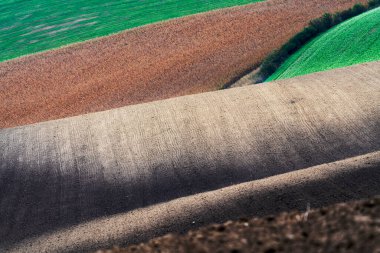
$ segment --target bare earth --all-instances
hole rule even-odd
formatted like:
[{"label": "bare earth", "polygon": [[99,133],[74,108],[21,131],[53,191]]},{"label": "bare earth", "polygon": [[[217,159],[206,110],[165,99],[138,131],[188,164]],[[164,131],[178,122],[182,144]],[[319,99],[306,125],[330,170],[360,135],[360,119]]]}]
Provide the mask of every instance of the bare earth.
[{"label": "bare earth", "polygon": [[6,62],[0,63],[0,128],[16,126],[120,107],[127,105],[213,90],[217,89],[241,73],[259,63],[265,55],[281,45],[306,25],[308,21],[326,12],[333,12],[351,7],[358,0],[269,0],[265,2],[193,16],[127,31],[120,34]]},{"label": "bare earth", "polygon": [[[25,240],[8,247],[0,248],[0,250],[10,253],[29,253],[52,252],[68,253],[87,252],[101,248],[109,248],[115,245],[124,246],[144,242],[152,238],[169,233],[180,233],[209,224],[243,217],[260,216],[292,210],[306,211],[308,207],[313,208],[321,207],[335,203],[371,197],[380,194],[380,151],[331,163],[321,165],[258,180],[180,198],[128,212],[98,218],[91,221],[48,232],[36,237]],[[122,204],[116,201],[115,205]]]},{"label": "bare earth", "polygon": [[125,249],[117,247],[111,250],[100,250],[95,253],[199,253],[250,253],[254,252],[261,253],[274,253],[278,252],[299,253],[337,253],[380,252],[380,195],[368,200],[337,204],[310,211],[285,213],[275,216],[268,216],[264,218],[241,219],[237,221],[229,221],[223,224],[208,226],[198,230],[192,231],[183,236],[170,234],[150,241],[143,244],[131,246]]},{"label": "bare earth", "polygon": [[138,242],[169,232],[240,216],[245,210],[254,215],[291,208],[304,208],[308,202],[315,206],[338,201],[367,197],[379,194],[380,106],[380,61],[271,83],[187,96],[25,126],[0,130],[0,251],[21,252],[75,252],[102,247],[109,247],[113,244]]}]

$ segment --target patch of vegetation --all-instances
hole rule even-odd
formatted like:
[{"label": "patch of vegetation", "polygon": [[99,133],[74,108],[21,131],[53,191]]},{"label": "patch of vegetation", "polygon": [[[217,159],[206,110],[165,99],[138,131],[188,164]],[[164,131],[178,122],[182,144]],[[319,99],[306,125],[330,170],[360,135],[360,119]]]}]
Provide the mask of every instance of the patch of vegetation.
[{"label": "patch of vegetation", "polygon": [[0,0],[0,62],[5,60],[62,46],[69,44],[107,35],[147,24],[184,16],[217,9],[258,2],[263,0],[162,0],[107,0],[72,0],[68,1],[56,0]]},{"label": "patch of vegetation", "polygon": [[[379,32],[378,26],[380,19],[377,9],[365,16],[372,16],[368,18],[361,17],[350,21],[347,20],[380,6],[380,0],[370,0],[367,5],[357,4],[350,9],[332,14],[327,13],[318,19],[312,20],[304,30],[297,34],[279,49],[270,54],[263,62],[257,75],[260,81],[268,80],[268,81],[282,78],[286,78],[313,72],[317,67],[306,68],[304,63],[298,73],[287,75],[282,75],[286,68],[290,66],[291,59],[295,60],[298,58],[295,55],[301,56],[301,49],[309,42],[309,46],[315,42],[314,39],[324,33],[331,28],[340,24],[345,27],[340,29],[339,33],[333,29],[326,33],[335,34],[334,38],[340,33],[342,38],[337,41],[332,38],[327,42],[327,47],[322,50],[318,50],[321,54],[320,58],[326,59],[337,59],[335,54],[336,50],[345,50],[350,47],[349,54],[344,59],[338,60],[343,64],[351,54],[352,61],[346,62],[348,65],[365,61],[369,61],[368,57],[362,55],[355,58],[355,48],[351,48],[352,39],[356,38],[357,43],[356,47],[360,47],[362,51],[369,50],[368,52],[375,53],[375,58],[379,57],[379,52],[373,52],[369,49],[375,46],[375,51],[378,50],[376,40],[380,41],[378,37]],[[357,40],[359,35],[363,35],[367,45],[364,45]],[[333,54],[329,55],[326,52],[328,47]],[[298,61],[305,61],[305,58],[312,56],[308,55]],[[361,25],[370,29],[364,31]],[[327,65],[319,59],[320,65]],[[330,65],[333,68],[340,64]],[[372,41],[375,45],[369,45]],[[313,56],[317,56],[314,50]],[[325,36],[321,41],[326,40]],[[360,18],[364,18],[362,23]],[[350,33],[346,32],[349,28]],[[354,25],[357,22],[361,24]],[[332,45],[333,41],[337,42]],[[352,24],[355,27],[350,27]],[[367,56],[369,53],[365,53]]]}]

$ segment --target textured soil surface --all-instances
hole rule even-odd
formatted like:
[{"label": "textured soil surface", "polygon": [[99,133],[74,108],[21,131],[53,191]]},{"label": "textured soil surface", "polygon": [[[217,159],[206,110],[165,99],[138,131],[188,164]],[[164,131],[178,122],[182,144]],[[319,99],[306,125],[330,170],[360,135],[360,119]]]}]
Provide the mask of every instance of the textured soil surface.
[{"label": "textured soil surface", "polygon": [[264,218],[242,219],[238,221],[231,221],[218,225],[211,225],[188,233],[182,236],[171,234],[152,240],[147,243],[124,248],[115,248],[111,250],[100,250],[96,253],[156,253],[160,252],[191,253],[223,252],[228,253],[249,253],[253,252],[262,253],[289,252],[293,253],[314,252],[334,253],[339,252],[371,252],[376,253],[380,252],[380,196],[368,200],[338,204],[301,213],[297,212],[283,213],[276,216],[269,216]]},{"label": "textured soil surface", "polygon": [[0,128],[9,127],[98,111],[144,102],[217,89],[254,65],[258,64],[267,54],[284,43],[293,35],[304,27],[308,21],[326,12],[333,12],[351,7],[358,0],[269,0],[261,3],[192,16],[155,25],[148,26],[124,32],[120,34],[95,40],[48,52],[0,63]]},{"label": "textured soil surface", "polygon": [[279,209],[304,208],[309,201],[313,207],[338,200],[356,199],[380,194],[379,144],[380,134],[379,95],[380,61],[261,85],[244,87],[181,97],[31,125],[0,130],[0,239],[0,252],[42,252],[48,249],[54,252],[72,252],[115,245],[123,242],[136,243],[167,233],[197,225],[231,219],[249,210],[251,214],[261,214]]},{"label": "textured soil surface", "polygon": [[[296,210],[304,211],[309,206],[315,208],[345,201],[366,198],[380,194],[380,152],[376,152],[339,161],[249,182],[189,196],[131,211],[107,216],[54,231],[49,232],[37,237],[33,237],[9,247],[0,247],[1,252],[20,253],[60,252],[64,253],[89,252],[101,248],[110,248],[114,245],[129,245],[144,242],[155,237],[175,232],[182,233],[208,224],[221,222],[242,217],[259,216],[278,213],[283,211]],[[114,205],[121,205],[123,202],[114,202]],[[114,196],[108,196],[114,201]],[[65,211],[64,206],[59,209]],[[108,208],[116,208],[109,205]]]}]

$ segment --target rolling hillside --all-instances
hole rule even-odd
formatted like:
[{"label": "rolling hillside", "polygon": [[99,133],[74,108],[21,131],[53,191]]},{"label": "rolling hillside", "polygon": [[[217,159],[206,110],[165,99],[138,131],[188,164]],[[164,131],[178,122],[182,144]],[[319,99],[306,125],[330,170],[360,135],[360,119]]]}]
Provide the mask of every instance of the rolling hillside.
[{"label": "rolling hillside", "polygon": [[293,77],[326,70],[348,66],[365,62],[380,60],[380,7],[353,18],[331,29],[310,42],[289,58],[267,81],[289,78]]},{"label": "rolling hillside", "polygon": [[[312,19],[320,16],[326,12],[333,12],[350,8],[358,0],[269,0],[263,2],[201,14],[129,30],[116,35],[88,41],[63,48],[12,60],[0,63],[0,128],[16,126],[77,115],[178,96],[216,90],[253,66],[258,65],[266,55],[283,44],[292,36],[301,30]],[[287,22],[292,24],[284,27]]]},{"label": "rolling hillside", "polygon": [[380,193],[379,155],[380,123],[378,95],[380,91],[380,61],[272,83],[187,96],[25,126],[0,130],[0,250],[14,252],[39,252],[49,249],[55,252],[75,252],[109,246],[122,242],[138,242],[164,233],[240,216],[246,209],[252,215],[293,208],[303,208],[308,201],[314,206],[345,200],[369,197]]},{"label": "rolling hillside", "polygon": [[[211,223],[222,222],[231,219],[238,219],[242,217],[262,216],[292,210],[306,211],[308,202],[312,208],[323,207],[330,204],[365,198],[379,195],[380,189],[378,182],[380,178],[380,151],[339,161],[249,182],[180,198],[128,212],[102,217],[76,225],[56,230],[15,244],[9,247],[0,247],[0,250],[5,250],[9,253],[39,253],[43,251],[49,252],[64,253],[91,252],[100,248],[109,248],[115,245],[128,246],[132,244],[137,244],[168,233],[182,233]],[[177,253],[178,251],[174,249],[168,252]],[[231,244],[232,239],[224,241]],[[236,238],[236,233],[234,239],[242,239],[240,236]],[[177,244],[167,244],[167,246],[174,246]]]},{"label": "rolling hillside", "polygon": [[55,48],[72,43],[107,35],[127,29],[169,19],[211,10],[262,1],[260,0],[188,0],[184,1],[178,0],[147,0],[143,1],[135,0],[113,0],[109,1],[97,0],[72,0],[68,2],[59,0],[24,0],[20,1],[10,0],[1,0],[0,5],[0,62],[6,60],[20,56]]}]

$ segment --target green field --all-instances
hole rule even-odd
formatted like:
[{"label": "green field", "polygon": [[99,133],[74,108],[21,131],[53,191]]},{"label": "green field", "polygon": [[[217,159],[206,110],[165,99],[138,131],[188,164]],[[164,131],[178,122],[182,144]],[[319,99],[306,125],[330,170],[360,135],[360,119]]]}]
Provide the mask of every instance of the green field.
[{"label": "green field", "polygon": [[316,72],[353,65],[365,62],[380,60],[380,7],[362,14],[347,21],[331,29],[325,33],[319,36],[307,44],[286,60],[276,72],[265,81],[270,81],[280,79],[284,79]]},{"label": "green field", "polygon": [[65,45],[115,33],[127,29],[169,19],[216,9],[257,2],[262,0],[107,0],[69,0],[65,1],[59,0],[0,0],[0,61],[6,60],[24,55],[59,47]]}]

